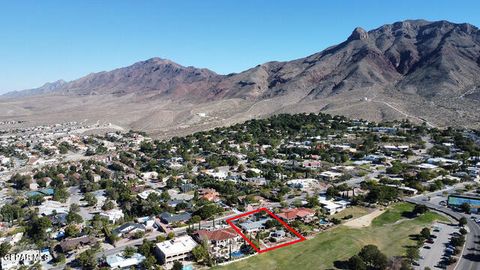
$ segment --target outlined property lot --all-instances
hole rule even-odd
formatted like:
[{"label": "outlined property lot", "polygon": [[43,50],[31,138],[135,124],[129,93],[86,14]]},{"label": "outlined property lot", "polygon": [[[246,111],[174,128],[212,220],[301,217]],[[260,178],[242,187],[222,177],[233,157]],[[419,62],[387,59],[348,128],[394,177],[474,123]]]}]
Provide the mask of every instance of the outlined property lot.
[{"label": "outlined property lot", "polygon": [[[256,252],[261,253],[284,247],[307,240],[306,238],[292,228],[283,220],[266,208],[260,208],[255,210],[238,215],[228,219],[226,221]],[[270,230],[268,239],[272,239],[276,241],[276,235],[279,238],[278,243],[271,243],[274,241],[263,241],[257,238],[258,234],[267,232],[268,230],[262,225],[270,221],[277,223],[277,227],[283,228],[272,231]],[[254,243],[254,238],[257,239],[257,244]],[[264,217],[259,218],[260,214]],[[278,232],[283,232],[282,235]],[[255,237],[252,236],[253,233]]]}]

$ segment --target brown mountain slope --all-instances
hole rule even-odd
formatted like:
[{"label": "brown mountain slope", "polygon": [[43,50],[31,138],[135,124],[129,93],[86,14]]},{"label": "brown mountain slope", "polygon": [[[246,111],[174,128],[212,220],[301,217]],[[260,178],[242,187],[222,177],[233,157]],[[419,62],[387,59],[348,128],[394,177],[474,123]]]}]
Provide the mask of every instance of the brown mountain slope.
[{"label": "brown mountain slope", "polygon": [[[409,118],[416,121],[426,121],[433,125],[465,125],[478,127],[480,118],[480,39],[480,29],[468,24],[456,24],[444,21],[432,22],[420,20],[413,20],[389,24],[367,32],[361,28],[356,28],[345,42],[304,58],[285,62],[268,62],[237,74],[219,75],[209,70],[182,66],[167,60],[155,58],[109,72],[94,73],[74,81],[52,84],[47,87],[8,94],[0,103],[0,119],[19,119],[33,122],[56,121],[78,117],[108,121],[157,133],[164,132],[172,134],[197,130],[281,112],[322,111],[375,120]],[[197,112],[207,112],[208,117],[198,117]]]}]

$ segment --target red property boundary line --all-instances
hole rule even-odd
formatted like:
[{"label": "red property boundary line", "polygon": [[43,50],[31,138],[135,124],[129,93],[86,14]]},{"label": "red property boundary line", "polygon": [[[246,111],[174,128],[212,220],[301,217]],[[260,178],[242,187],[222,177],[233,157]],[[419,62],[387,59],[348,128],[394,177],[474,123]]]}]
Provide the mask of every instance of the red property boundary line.
[{"label": "red property boundary line", "polygon": [[[298,232],[292,228],[285,222],[266,208],[260,208],[258,209],[241,214],[228,219],[226,221],[244,240],[248,242],[251,247],[258,253],[262,253],[283,247],[291,245],[296,243],[301,242],[307,239]],[[262,250],[257,247],[234,223],[233,225],[233,221],[240,218],[264,211],[272,217],[279,222],[285,227],[292,233],[300,239],[278,245],[268,248]]]}]

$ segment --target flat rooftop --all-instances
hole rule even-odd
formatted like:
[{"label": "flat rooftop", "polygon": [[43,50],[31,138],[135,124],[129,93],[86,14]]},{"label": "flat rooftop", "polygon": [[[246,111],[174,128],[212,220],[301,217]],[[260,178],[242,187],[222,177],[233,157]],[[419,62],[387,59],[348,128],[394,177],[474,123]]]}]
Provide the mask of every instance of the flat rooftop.
[{"label": "flat rooftop", "polygon": [[157,248],[165,254],[165,256],[169,256],[172,255],[185,253],[189,252],[198,245],[190,236],[186,235],[184,236],[178,237],[171,240],[169,240],[159,243],[156,244]]}]

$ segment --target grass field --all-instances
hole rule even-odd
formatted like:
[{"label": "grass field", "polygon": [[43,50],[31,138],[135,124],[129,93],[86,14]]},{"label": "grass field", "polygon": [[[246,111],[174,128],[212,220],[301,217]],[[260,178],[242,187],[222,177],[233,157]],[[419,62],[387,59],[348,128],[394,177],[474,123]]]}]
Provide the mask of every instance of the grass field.
[{"label": "grass field", "polygon": [[405,247],[415,242],[408,237],[412,234],[419,233],[421,229],[436,220],[447,220],[446,218],[435,213],[429,212],[417,218],[409,219],[403,217],[401,213],[413,210],[413,205],[406,203],[399,203],[392,206],[384,213],[375,219],[370,227],[359,229],[353,229],[342,226],[336,228],[322,233],[312,239],[287,247],[272,251],[252,257],[248,259],[217,268],[215,269],[256,269],[334,269],[334,261],[347,259],[358,252],[364,245],[371,244],[375,244],[388,256],[399,256],[404,255]]}]

